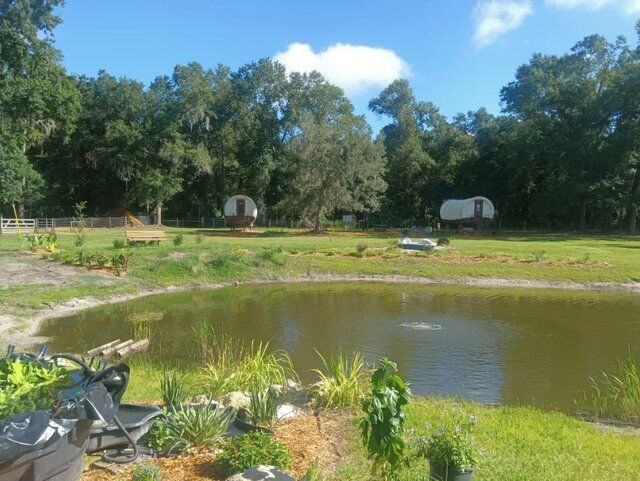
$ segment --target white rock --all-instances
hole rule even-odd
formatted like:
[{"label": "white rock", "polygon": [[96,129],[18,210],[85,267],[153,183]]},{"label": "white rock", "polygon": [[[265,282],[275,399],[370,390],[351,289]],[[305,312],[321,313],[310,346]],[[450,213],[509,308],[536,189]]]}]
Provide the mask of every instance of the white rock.
[{"label": "white rock", "polygon": [[248,407],[250,404],[250,399],[248,395],[242,392],[231,392],[226,395],[220,400],[221,404],[226,407],[231,407],[237,410],[244,407]]},{"label": "white rock", "polygon": [[295,481],[295,479],[287,474],[272,466],[260,466],[258,467],[249,469],[243,473],[234,475],[226,479],[226,481],[264,481],[268,480],[279,481]]}]

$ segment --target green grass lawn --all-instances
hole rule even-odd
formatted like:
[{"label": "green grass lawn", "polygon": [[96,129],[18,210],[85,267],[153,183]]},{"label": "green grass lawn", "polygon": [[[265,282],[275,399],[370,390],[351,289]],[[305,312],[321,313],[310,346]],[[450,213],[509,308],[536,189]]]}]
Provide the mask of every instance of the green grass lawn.
[{"label": "green grass lawn", "polygon": [[[425,432],[426,422],[435,427],[451,415],[475,416],[477,420],[474,435],[475,446],[479,452],[479,460],[473,481],[582,481],[586,480],[629,481],[640,481],[640,433],[602,428],[561,413],[523,406],[497,407],[451,398],[414,397],[407,410],[407,452],[411,461],[408,467],[402,469],[398,481],[428,481],[428,463],[415,457],[414,441]],[[344,431],[348,433],[347,452],[341,454],[341,468],[329,480],[375,481],[371,474],[371,465],[359,440],[359,429],[354,419],[361,415],[354,409],[354,417],[339,416],[345,421]],[[161,371],[159,366],[143,361],[134,361],[132,365],[132,378],[124,399],[128,402],[159,401],[159,382]],[[198,370],[191,370],[190,384],[204,386]],[[325,418],[333,415],[330,410],[324,413]],[[189,389],[193,395],[199,390]]]},{"label": "green grass lawn", "polygon": [[[165,228],[169,238],[158,246],[153,245],[133,247],[129,270],[123,281],[99,287],[87,275],[67,281],[63,287],[44,284],[14,285],[0,289],[0,303],[11,309],[39,307],[45,302],[58,302],[78,297],[94,296],[103,297],[154,287],[202,285],[242,280],[328,275],[395,275],[446,280],[489,279],[533,280],[580,283],[624,283],[640,281],[640,238],[627,236],[582,236],[569,234],[508,233],[488,237],[452,236],[450,250],[431,253],[408,252],[397,248],[398,233],[331,232],[323,235],[315,235],[293,230],[267,230],[253,236],[233,236],[226,230]],[[74,236],[68,232],[58,232],[61,262],[65,257],[71,263],[81,250],[88,254],[101,252],[110,257],[114,250],[114,239],[124,239],[123,229],[86,230],[86,244],[80,248],[74,246]],[[2,235],[0,239],[0,258],[18,258],[23,262],[32,262],[27,249],[16,235]],[[171,239],[178,234],[184,235],[183,243],[176,247]],[[90,273],[88,269],[82,267],[81,272]],[[438,233],[433,238],[451,233]]]},{"label": "green grass lawn", "polygon": [[[419,436],[426,423],[437,426],[442,419],[449,416],[455,411],[474,416],[478,419],[474,435],[475,445],[479,452],[478,465],[473,477],[474,481],[582,481],[586,480],[629,481],[640,480],[640,439],[639,435],[606,432],[595,426],[559,413],[545,412],[529,407],[510,407],[498,408],[485,406],[474,403],[449,399],[416,398],[407,410],[407,429],[415,431],[414,436]],[[370,466],[358,442],[355,425],[352,430],[351,457],[333,479],[337,481],[342,479],[370,481]],[[403,469],[398,479],[405,481],[428,480],[428,463],[420,460],[410,462],[410,467]],[[409,454],[412,449],[410,437],[407,441]]]}]

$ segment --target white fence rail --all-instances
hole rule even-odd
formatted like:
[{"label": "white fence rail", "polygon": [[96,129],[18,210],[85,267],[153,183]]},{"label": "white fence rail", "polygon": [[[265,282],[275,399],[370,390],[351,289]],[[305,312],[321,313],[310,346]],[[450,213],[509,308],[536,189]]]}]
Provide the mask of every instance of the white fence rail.
[{"label": "white fence rail", "polygon": [[33,233],[36,227],[36,219],[22,219],[8,218],[6,219],[0,216],[0,234],[17,233]]}]

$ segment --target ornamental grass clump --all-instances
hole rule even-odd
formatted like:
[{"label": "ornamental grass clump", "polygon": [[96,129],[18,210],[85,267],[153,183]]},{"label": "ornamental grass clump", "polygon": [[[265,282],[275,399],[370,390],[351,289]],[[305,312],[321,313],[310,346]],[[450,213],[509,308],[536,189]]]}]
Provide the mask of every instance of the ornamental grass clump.
[{"label": "ornamental grass clump", "polygon": [[170,410],[167,414],[166,418],[156,421],[152,427],[147,437],[147,441],[150,447],[161,453],[178,453],[188,451],[197,448],[208,448],[222,443],[224,435],[235,416],[235,411],[226,409],[214,402],[209,401],[201,405],[185,407],[180,409]]},{"label": "ornamental grass clump", "polygon": [[223,331],[217,332],[209,323],[203,323],[196,332],[202,356],[206,363],[204,370],[205,387],[214,395],[223,395],[233,391],[248,391],[252,392],[263,391],[274,385],[284,385],[288,379],[297,380],[297,376],[293,367],[291,359],[284,350],[271,350],[268,342],[251,341],[247,343],[241,340],[232,338],[229,334]]},{"label": "ornamental grass clump", "polygon": [[[472,435],[477,419],[473,416],[466,416],[460,412],[443,416],[441,422],[436,426],[427,425],[427,432],[418,440],[418,452],[420,456],[429,460],[433,477],[436,472],[464,471],[472,470],[476,464],[476,452],[473,442]],[[435,479],[439,479],[436,475]]]},{"label": "ornamental grass clump", "polygon": [[258,391],[250,393],[249,397],[250,401],[249,406],[249,419],[253,424],[263,426],[270,426],[276,423],[278,419],[279,398],[275,388],[269,388],[263,391]]},{"label": "ornamental grass clump", "polygon": [[316,351],[322,362],[323,370],[316,369],[312,371],[318,375],[320,381],[315,391],[316,402],[328,408],[340,408],[353,407],[359,405],[363,399],[368,382],[367,377],[366,364],[361,353],[354,351],[350,356],[340,351],[337,355],[332,354],[327,360],[320,353]]}]

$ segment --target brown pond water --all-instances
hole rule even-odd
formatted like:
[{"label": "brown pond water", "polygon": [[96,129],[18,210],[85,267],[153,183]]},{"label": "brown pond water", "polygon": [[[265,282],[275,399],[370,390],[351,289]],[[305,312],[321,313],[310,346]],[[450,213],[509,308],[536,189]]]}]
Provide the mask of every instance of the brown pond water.
[{"label": "brown pond water", "polygon": [[310,369],[321,366],[314,348],[324,354],[341,350],[360,350],[370,362],[383,355],[397,361],[402,374],[410,381],[415,394],[457,395],[483,402],[514,404],[524,403],[573,411],[575,392],[587,386],[590,377],[614,366],[617,357],[625,355],[630,347],[640,349],[640,296],[634,293],[481,288],[370,283],[316,283],[310,284],[262,285],[160,295],[85,311],[79,314],[46,322],[40,334],[51,337],[50,350],[79,352],[117,338],[124,339],[131,337],[131,320],[148,313],[158,318],[149,357],[197,364],[193,328],[204,321],[226,327],[232,335],[246,339],[271,340],[272,346],[288,350],[303,380],[313,380]]}]

